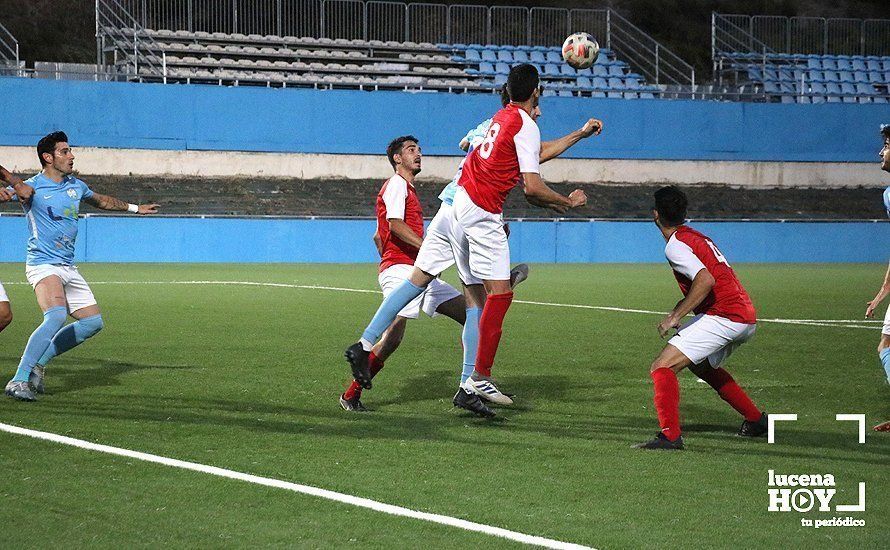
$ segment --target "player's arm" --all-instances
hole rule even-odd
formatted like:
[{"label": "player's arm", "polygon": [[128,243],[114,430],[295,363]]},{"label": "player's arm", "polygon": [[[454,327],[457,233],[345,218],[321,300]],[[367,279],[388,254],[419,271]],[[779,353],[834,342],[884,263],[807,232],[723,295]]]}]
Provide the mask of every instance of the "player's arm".
[{"label": "player's arm", "polygon": [[459,144],[459,148],[463,151],[466,152],[469,150],[470,144],[466,137],[464,139],[463,137]]},{"label": "player's arm", "polygon": [[29,202],[34,191],[32,187],[0,165],[0,181],[2,181],[13,188],[13,192],[18,198],[20,202],[25,203]]},{"label": "player's arm", "polygon": [[716,282],[714,278],[706,268],[702,268],[694,277],[690,288],[687,294],[664,319],[658,326],[659,333],[663,338],[667,335],[671,328],[675,328],[679,327],[682,319],[696,308],[706,298],[713,288]]},{"label": "player's arm", "polygon": [[583,190],[577,189],[571,193],[567,197],[558,193],[545,184],[538,173],[522,173],[523,189],[527,201],[531,204],[563,213],[570,209],[585,205],[587,201],[587,197]]},{"label": "player's arm", "polygon": [[154,204],[136,205],[130,204],[111,196],[93,192],[92,195],[83,198],[82,200],[93,206],[102,210],[113,211],[127,211],[141,215],[156,214],[160,205]]},{"label": "player's arm", "polygon": [[380,257],[384,256],[383,255],[383,247],[382,240],[379,235],[380,234],[375,230],[373,237],[373,241]]},{"label": "player's arm", "polygon": [[603,128],[603,122],[597,119],[591,118],[579,129],[558,139],[541,143],[540,163],[544,163],[557,157],[581,140],[594,135],[599,135]]},{"label": "player's arm", "polygon": [[885,275],[883,283],[873,300],[867,303],[866,318],[873,318],[875,310],[880,304],[890,293],[890,265],[888,265],[888,269]]},{"label": "player's arm", "polygon": [[388,219],[391,233],[406,243],[419,249],[422,243],[422,238],[417,235],[407,224],[403,219],[397,218]]},{"label": "player's arm", "polygon": [[11,187],[4,187],[0,186],[0,202],[7,202],[13,199],[14,193]]}]

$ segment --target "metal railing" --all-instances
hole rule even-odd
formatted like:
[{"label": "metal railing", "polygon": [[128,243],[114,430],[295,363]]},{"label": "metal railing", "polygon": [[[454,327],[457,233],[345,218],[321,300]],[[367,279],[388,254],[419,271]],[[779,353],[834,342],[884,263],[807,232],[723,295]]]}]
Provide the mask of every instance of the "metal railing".
[{"label": "metal railing", "polygon": [[890,56],[890,19],[866,19],[766,16],[733,15],[713,13],[712,18],[712,44],[717,43],[723,47],[713,52],[715,58],[720,52],[731,53],[761,52],[764,47],[775,53],[802,54],[866,55]]},{"label": "metal railing", "polygon": [[18,75],[22,67],[20,61],[19,42],[6,27],[0,24],[0,75],[8,71],[13,74]]},{"label": "metal railing", "polygon": [[145,30],[119,0],[96,0],[97,73],[114,73],[119,75],[121,79],[142,81],[146,78],[156,79],[160,78],[165,84],[167,75],[166,56],[163,50],[153,38],[140,31]]},{"label": "metal railing", "polygon": [[97,13],[112,4],[132,18],[134,26],[144,29],[268,36],[279,36],[457,44],[480,44],[557,46],[572,32],[582,31],[590,33],[606,47],[613,49],[653,83],[694,85],[694,68],[613,10],[606,10],[470,5],[452,5],[432,3],[411,3],[375,0],[98,0]]}]

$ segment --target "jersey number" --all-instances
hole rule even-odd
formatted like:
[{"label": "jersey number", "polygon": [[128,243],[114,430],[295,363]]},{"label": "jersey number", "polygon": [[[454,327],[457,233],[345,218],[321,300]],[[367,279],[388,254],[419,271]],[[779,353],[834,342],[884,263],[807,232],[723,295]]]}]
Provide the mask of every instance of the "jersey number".
[{"label": "jersey number", "polygon": [[479,155],[484,159],[488,159],[493,150],[494,142],[498,135],[501,128],[499,123],[493,123],[487,133],[485,138],[479,146]]},{"label": "jersey number", "polygon": [[714,244],[711,240],[706,240],[706,242],[711,249],[715,256],[718,261],[719,262],[729,266],[728,262],[725,257]]}]

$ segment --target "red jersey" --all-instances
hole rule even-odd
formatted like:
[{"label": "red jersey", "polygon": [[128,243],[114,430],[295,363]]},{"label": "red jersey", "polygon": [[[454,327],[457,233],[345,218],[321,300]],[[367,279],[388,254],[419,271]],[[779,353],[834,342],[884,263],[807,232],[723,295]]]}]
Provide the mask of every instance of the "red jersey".
[{"label": "red jersey", "polygon": [[410,184],[403,178],[396,174],[385,182],[378,194],[376,202],[377,233],[381,240],[383,250],[379,269],[380,273],[392,265],[402,264],[413,265],[417,256],[419,249],[405,242],[391,233],[388,219],[402,219],[416,235],[422,238],[424,234],[424,227],[422,207],[416,193],[414,186]]},{"label": "red jersey", "polygon": [[511,103],[495,114],[485,138],[467,157],[458,184],[464,188],[474,204],[487,211],[496,214],[501,213],[507,196],[519,180],[521,173],[539,173],[541,140],[539,129],[534,121],[522,108]]},{"label": "red jersey", "polygon": [[756,323],[756,311],[749,296],[726,259],[709,238],[695,230],[684,225],[679,228],[670,238],[665,248],[665,255],[672,268],[684,296],[688,293],[695,275],[703,268],[708,270],[715,280],[714,287],[704,300],[694,309],[694,313],[718,316],[740,323],[751,324]]}]

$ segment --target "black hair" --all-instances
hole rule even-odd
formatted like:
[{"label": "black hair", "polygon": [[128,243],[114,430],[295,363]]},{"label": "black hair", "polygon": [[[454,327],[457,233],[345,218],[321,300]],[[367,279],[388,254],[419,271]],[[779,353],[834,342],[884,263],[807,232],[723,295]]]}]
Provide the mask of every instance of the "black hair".
[{"label": "black hair", "polygon": [[890,124],[882,124],[881,127],[881,135],[882,135],[884,139],[890,139]]},{"label": "black hair", "polygon": [[528,64],[522,64],[512,67],[509,73],[506,87],[511,101],[518,102],[523,102],[529,100],[539,85],[539,74],[537,69],[534,65]]},{"label": "black hair", "polygon": [[56,144],[62,142],[68,142],[68,137],[63,131],[56,131],[47,135],[40,139],[37,145],[37,149],[38,157],[42,166],[47,164],[42,156],[45,152],[54,155]]},{"label": "black hair", "polygon": [[500,96],[501,102],[503,107],[506,107],[510,102],[510,96],[506,85],[504,85],[501,90]]},{"label": "black hair", "polygon": [[681,225],[685,222],[687,213],[688,201],[686,194],[676,186],[673,185],[660,188],[654,193],[655,203],[655,208],[663,225],[673,227]]},{"label": "black hair", "polygon": [[407,135],[398,137],[391,141],[387,148],[387,157],[394,170],[396,169],[396,163],[393,156],[401,153],[405,143],[411,141],[419,144],[419,140],[415,137],[411,135]]}]

